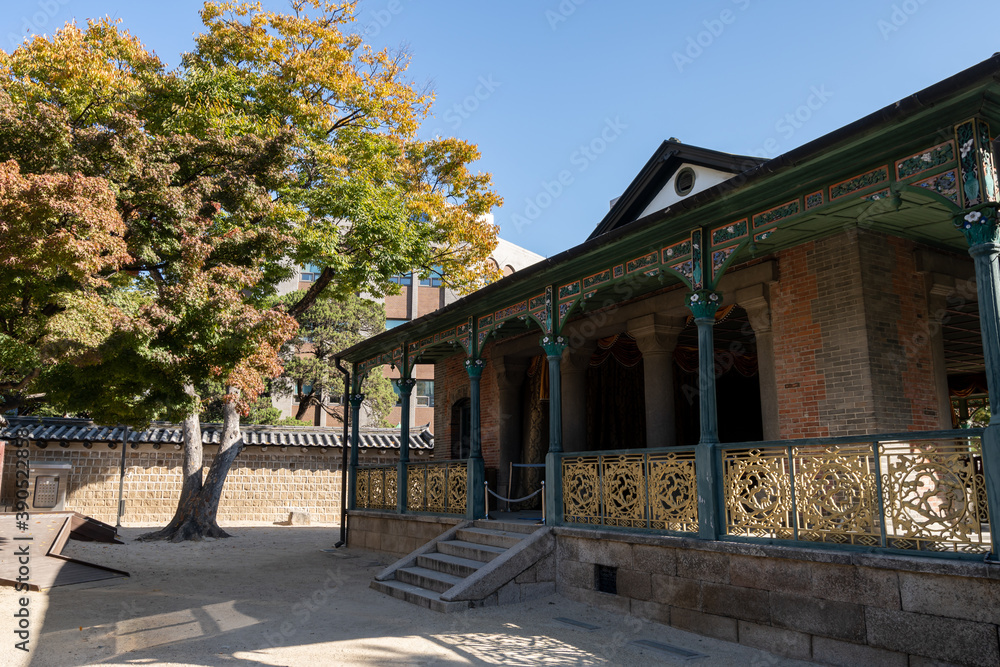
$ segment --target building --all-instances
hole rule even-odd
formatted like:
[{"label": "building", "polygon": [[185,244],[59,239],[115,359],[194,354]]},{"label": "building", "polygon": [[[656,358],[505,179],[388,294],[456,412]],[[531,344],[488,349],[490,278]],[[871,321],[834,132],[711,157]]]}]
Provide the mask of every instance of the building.
[{"label": "building", "polygon": [[[523,599],[543,577],[567,597],[787,655],[833,664],[998,664],[1000,516],[1000,197],[996,165],[1000,109],[999,55],[776,158],[764,161],[667,141],[658,148],[584,242],[391,332],[370,338],[340,353],[357,377],[391,364],[407,373],[416,364],[435,365],[435,463],[410,464],[404,447],[395,466],[352,465],[350,537],[365,547],[394,551],[382,535],[405,533],[407,522],[426,524],[431,481],[447,479],[449,504],[435,508],[442,530],[485,515],[483,484],[493,470],[502,487],[511,463],[544,463],[546,526],[535,533],[538,561],[485,580],[477,574],[445,592],[402,595],[442,609]],[[448,414],[471,403],[470,450],[465,454]],[[380,589],[401,595],[397,570],[389,569],[377,578]],[[967,429],[971,409],[989,406],[990,426]],[[383,493],[397,489],[395,511]]]},{"label": "building", "polygon": [[[428,314],[457,300],[455,292],[443,285],[441,277],[433,275],[422,279],[416,271],[392,278],[399,286],[399,293],[384,297],[386,313],[386,328],[390,329]],[[433,424],[435,411],[433,366],[420,364],[415,370],[415,397],[410,406],[410,424]],[[490,259],[504,275],[508,276],[541,260],[541,256],[501,238]],[[304,418],[316,425],[333,426],[341,423],[331,413],[342,403],[342,397],[329,397],[326,410],[317,406],[309,408]],[[279,293],[283,294],[296,290],[305,290],[320,276],[316,267],[303,267],[298,276],[279,285]],[[298,396],[293,394],[272,395],[272,402],[286,417],[295,415],[299,406]],[[399,425],[401,419],[400,408],[398,404],[385,418],[391,423]],[[386,368],[386,377],[399,378],[399,373]]]}]

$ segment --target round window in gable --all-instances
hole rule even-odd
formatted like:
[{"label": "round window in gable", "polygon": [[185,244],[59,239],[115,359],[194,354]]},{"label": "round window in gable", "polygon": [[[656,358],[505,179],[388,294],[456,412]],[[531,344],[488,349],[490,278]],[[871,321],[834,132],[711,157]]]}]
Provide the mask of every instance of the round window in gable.
[{"label": "round window in gable", "polygon": [[683,197],[689,194],[693,189],[696,175],[692,168],[688,167],[685,167],[678,172],[675,181],[675,190],[678,195]]}]

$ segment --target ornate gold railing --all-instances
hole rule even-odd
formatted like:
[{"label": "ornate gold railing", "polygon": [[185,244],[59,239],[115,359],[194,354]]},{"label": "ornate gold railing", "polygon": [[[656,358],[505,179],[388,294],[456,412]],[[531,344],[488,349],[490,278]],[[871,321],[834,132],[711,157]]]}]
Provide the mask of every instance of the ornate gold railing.
[{"label": "ornate gold railing", "polygon": [[356,470],[355,497],[355,508],[362,509],[396,510],[397,506],[397,467],[393,465],[381,465],[377,466],[358,466]]},{"label": "ornate gold railing", "polygon": [[723,503],[726,533],[733,536],[802,541],[908,550],[977,554],[991,551],[989,520],[984,477],[982,469],[980,433],[969,431],[968,435],[935,437],[898,437],[848,442],[844,438],[821,441],[800,441],[788,447],[786,443],[762,443],[760,447],[720,446],[723,482]]},{"label": "ornate gold railing", "polygon": [[563,455],[561,459],[563,499],[562,522],[574,523],[615,527],[648,528],[677,532],[697,533],[698,527],[697,483],[693,449],[688,451],[668,450],[632,450],[625,452],[589,453],[585,455]]},{"label": "ornate gold railing", "polygon": [[407,464],[407,511],[415,511],[454,514],[465,514],[467,501],[467,460],[449,460],[412,463]]}]

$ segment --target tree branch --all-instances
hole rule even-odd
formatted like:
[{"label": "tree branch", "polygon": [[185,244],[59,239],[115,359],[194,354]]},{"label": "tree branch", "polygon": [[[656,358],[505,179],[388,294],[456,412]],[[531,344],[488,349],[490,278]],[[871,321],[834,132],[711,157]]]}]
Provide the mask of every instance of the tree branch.
[{"label": "tree branch", "polygon": [[335,276],[335,273],[330,267],[324,268],[319,277],[311,286],[304,296],[297,302],[290,307],[287,312],[289,315],[296,318],[306,311],[315,301]]}]

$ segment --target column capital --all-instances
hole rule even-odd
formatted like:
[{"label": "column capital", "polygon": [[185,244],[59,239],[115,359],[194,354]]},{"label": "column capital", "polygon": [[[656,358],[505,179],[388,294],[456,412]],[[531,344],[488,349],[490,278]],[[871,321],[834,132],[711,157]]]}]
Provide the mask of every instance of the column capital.
[{"label": "column capital", "polygon": [[401,395],[409,395],[412,391],[416,383],[416,379],[412,378],[399,378],[391,380],[396,387]]},{"label": "column capital", "polygon": [[[964,235],[970,247],[970,253],[976,256],[974,250],[979,246],[995,245],[1000,243],[1000,225],[998,225],[998,214],[995,206],[983,206],[958,214],[954,219],[954,224]],[[986,247],[979,252],[990,252]]]},{"label": "column capital", "polygon": [[541,340],[540,344],[549,359],[556,358],[561,358],[562,353],[567,347],[567,343],[562,336],[556,336],[546,335]]},{"label": "column capital", "polygon": [[710,320],[714,321],[715,314],[722,302],[722,294],[711,290],[700,290],[688,294],[687,299],[687,304],[693,315],[696,321],[701,320]]},{"label": "column capital", "polygon": [[471,358],[465,360],[465,369],[470,378],[480,378],[485,367],[485,361],[480,358]]},{"label": "column capital", "polygon": [[684,322],[683,317],[679,316],[662,317],[654,313],[628,320],[628,332],[636,341],[638,348],[644,357],[655,354],[671,354],[676,346],[677,339],[684,328]]},{"label": "column capital", "polygon": [[353,393],[348,395],[348,400],[351,407],[356,408],[360,408],[363,403],[365,399],[365,394],[361,393]]},{"label": "column capital", "polygon": [[736,301],[744,310],[747,314],[748,320],[755,334],[763,334],[771,331],[772,323],[769,291],[766,285],[759,284],[740,290],[736,292]]}]

